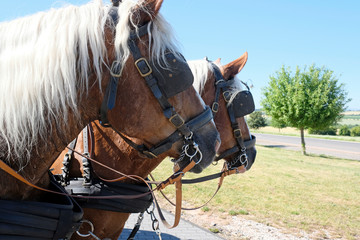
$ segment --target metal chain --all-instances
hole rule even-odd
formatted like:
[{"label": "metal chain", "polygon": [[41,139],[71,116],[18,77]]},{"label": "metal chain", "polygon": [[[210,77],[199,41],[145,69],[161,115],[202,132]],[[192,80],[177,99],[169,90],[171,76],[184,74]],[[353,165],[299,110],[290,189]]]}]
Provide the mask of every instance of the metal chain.
[{"label": "metal chain", "polygon": [[159,238],[161,240],[162,240],[161,233],[161,231],[159,227],[159,222],[156,217],[154,213],[155,205],[154,203],[153,206],[151,210],[148,209],[150,209],[149,207],[146,211],[150,216],[152,223],[152,227],[155,232]]}]

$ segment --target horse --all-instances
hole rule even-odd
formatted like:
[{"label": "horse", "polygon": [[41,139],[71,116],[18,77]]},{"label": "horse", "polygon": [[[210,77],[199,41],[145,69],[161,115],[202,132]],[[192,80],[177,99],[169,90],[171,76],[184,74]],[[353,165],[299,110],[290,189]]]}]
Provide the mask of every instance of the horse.
[{"label": "horse", "polygon": [[[64,194],[57,197],[52,193],[47,193],[51,187],[63,191],[59,186],[50,187],[55,183],[49,169],[57,157],[87,124],[100,118],[103,125],[108,126],[131,137],[139,138],[149,146],[155,145],[175,133],[181,137],[167,146],[173,156],[179,157],[182,151],[182,142],[190,141],[197,154],[202,154],[203,159],[196,169],[201,170],[213,161],[219,143],[219,135],[204,103],[192,86],[193,77],[189,68],[179,51],[168,24],[159,13],[162,0],[144,0],[139,3],[130,0],[126,0],[117,8],[105,7],[101,0],[97,0],[81,6],[69,6],[40,13],[0,24],[0,123],[0,199],[1,216],[6,211],[17,209],[15,202],[22,206],[27,202],[42,202],[59,200]],[[202,127],[193,131],[187,128],[186,122],[198,117],[203,121]],[[39,210],[40,214],[47,212]],[[1,232],[6,237],[8,233]]]},{"label": "horse", "polygon": [[[218,62],[210,62],[206,60],[188,61],[194,77],[194,86],[201,95],[205,103],[211,105],[215,116],[215,123],[221,137],[221,144],[218,150],[219,156],[217,160],[225,158],[230,168],[237,168],[242,166],[249,170],[256,158],[255,137],[251,135],[244,116],[254,110],[251,95],[248,101],[239,101],[238,98],[250,92],[244,91],[239,80],[234,78],[244,66],[247,60],[247,52],[239,58],[223,66]],[[84,134],[91,136],[87,130],[80,133],[74,147],[77,153],[92,152],[91,157],[108,166],[130,176],[138,175],[144,178],[163,161],[165,154],[153,159],[146,159],[146,156],[139,155],[138,150],[131,145],[112,129],[104,128],[96,121],[91,124],[93,135],[90,145],[90,140],[84,140]],[[99,238],[117,239],[121,233],[127,219],[134,208],[134,205],[140,205],[144,203],[135,199],[119,203],[125,205],[109,209],[109,203],[97,202],[90,204],[91,199],[84,202],[84,218],[92,223],[94,228],[92,233]],[[83,177],[83,157],[71,151],[73,160],[67,170],[72,178]],[[119,177],[117,173],[96,164],[92,164],[93,177],[103,179],[115,179]],[[62,159],[68,159],[69,150],[65,149],[53,166],[55,174],[63,174]],[[228,110],[231,104],[235,104],[236,112],[235,116],[230,116]],[[148,201],[146,207],[138,206],[138,212],[145,211],[152,201]],[[92,229],[86,228],[80,230],[81,234],[86,233]],[[228,93],[231,100],[218,95]],[[133,180],[127,179],[121,181],[136,184]],[[236,138],[238,129],[241,134],[241,140]],[[131,138],[137,144],[142,144],[139,139]],[[85,239],[74,234],[72,239]],[[243,146],[239,146],[239,141],[244,141]],[[74,192],[74,187],[70,188],[70,192]]]}]

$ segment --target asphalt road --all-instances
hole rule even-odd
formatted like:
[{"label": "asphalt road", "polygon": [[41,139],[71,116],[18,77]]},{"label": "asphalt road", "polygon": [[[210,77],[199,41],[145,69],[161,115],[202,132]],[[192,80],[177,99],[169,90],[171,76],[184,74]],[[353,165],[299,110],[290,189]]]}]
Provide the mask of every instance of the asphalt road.
[{"label": "asphalt road", "polygon": [[[358,142],[339,141],[313,138],[305,138],[306,149],[307,153],[320,154],[342,158],[356,160],[360,160],[360,143]],[[265,146],[270,147],[277,147],[286,149],[293,150],[301,151],[301,142],[300,137],[277,135],[255,133],[257,140],[256,144]]]}]

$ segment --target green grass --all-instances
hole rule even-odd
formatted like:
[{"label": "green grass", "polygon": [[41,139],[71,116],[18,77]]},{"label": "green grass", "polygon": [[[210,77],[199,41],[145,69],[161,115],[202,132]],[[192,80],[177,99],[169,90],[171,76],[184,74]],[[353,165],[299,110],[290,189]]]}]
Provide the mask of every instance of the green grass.
[{"label": "green grass", "polygon": [[[335,237],[342,237],[346,239],[360,239],[360,162],[313,156],[304,156],[297,152],[280,149],[257,146],[258,153],[256,161],[250,171],[244,174],[230,176],[225,178],[222,188],[217,195],[207,206],[211,211],[226,212],[230,215],[242,214],[243,217],[274,226],[283,227],[294,233],[302,230],[310,232],[326,229]],[[218,181],[214,180],[203,184],[191,185],[184,185],[184,199],[188,207],[193,207],[201,204],[211,197],[217,186]],[[164,179],[170,175],[172,166],[169,160],[165,160],[154,172],[158,179]],[[205,170],[204,175],[220,171],[221,166],[211,166]],[[169,188],[164,192],[173,197],[174,189]],[[195,174],[187,174],[185,178],[192,178],[200,176]]]}]

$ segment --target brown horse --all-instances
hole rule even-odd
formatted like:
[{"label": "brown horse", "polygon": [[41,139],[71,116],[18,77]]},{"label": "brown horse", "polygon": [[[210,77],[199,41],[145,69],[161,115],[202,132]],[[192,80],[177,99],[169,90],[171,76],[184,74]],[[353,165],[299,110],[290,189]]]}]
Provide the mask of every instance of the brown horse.
[{"label": "brown horse", "polygon": [[[50,181],[48,170],[57,157],[70,141],[90,122],[98,119],[101,111],[102,122],[127,135],[139,139],[150,146],[156,144],[176,131],[190,139],[190,133],[167,119],[176,116],[176,120],[187,121],[204,112],[205,105],[191,85],[192,75],[178,52],[167,23],[158,13],[163,0],[145,0],[140,3],[125,0],[117,10],[102,5],[102,1],[98,0],[79,7],[72,6],[40,13],[31,16],[0,24],[0,157],[1,161],[0,180],[0,201],[11,200],[46,201],[48,194],[38,190],[27,184],[33,184],[43,188],[48,188]],[[218,143],[218,133],[213,122],[210,121],[192,135],[206,161],[202,161],[198,168],[204,168],[214,159]],[[9,166],[30,183],[25,184],[3,171]],[[181,153],[182,142],[178,141],[169,147],[171,154],[176,157]],[[160,78],[156,90],[149,88],[146,80],[154,75]],[[169,78],[169,68],[175,78],[184,77],[180,82]],[[180,63],[180,69],[172,69],[173,59]],[[178,92],[174,92],[172,85],[177,85]],[[163,106],[170,106],[170,111],[165,111]],[[1,201],[0,210],[4,206]]]},{"label": "brown horse", "polygon": [[[225,81],[229,79],[234,79],[235,75],[239,73],[245,64],[247,59],[247,53],[238,59],[224,66],[217,65],[206,60],[190,61],[189,65],[195,77],[194,86],[199,92],[206,104],[212,105],[214,102],[218,102],[218,107],[215,116],[215,122],[221,137],[221,145],[218,153],[223,153],[231,149],[237,148],[238,142],[234,136],[234,132],[229,115],[228,110],[229,105],[222,96],[224,91],[219,89],[221,96],[216,100],[216,82],[223,80],[228,83],[226,86],[234,97],[241,92],[240,80]],[[164,159],[165,155],[161,155],[154,159],[148,159],[140,156],[137,150],[132,147],[126,142],[115,132],[108,128],[104,128],[97,122],[93,122],[91,125],[93,129],[94,141],[93,152],[92,157],[98,161],[104,163],[111,168],[116,169],[126,174],[140,176],[144,178]],[[108,211],[84,207],[84,219],[88,220],[94,224],[94,233],[97,237],[114,239],[118,238],[130,214],[113,211]],[[246,148],[244,153],[239,149],[228,154],[224,155],[229,164],[229,167],[238,167],[244,164],[248,170],[255,160],[256,152],[254,145],[250,146],[246,144]],[[119,177],[119,175],[96,164],[92,164],[92,169],[95,176],[107,179],[114,179]],[[236,117],[236,124],[238,124],[242,137],[245,143],[252,138],[243,115],[242,117]],[[73,161],[70,170],[70,175],[74,177],[81,177],[83,165],[81,156],[75,154],[74,156],[78,161]],[[56,173],[61,174],[62,160],[68,151],[66,149],[54,165]],[[84,147],[83,138],[83,132],[78,137],[75,149],[79,152],[83,152]],[[142,140],[136,139],[131,139],[139,145]],[[84,239],[74,234],[72,239]],[[90,229],[81,229],[81,233],[85,233]],[[238,108],[245,108],[248,106],[234,106]],[[131,180],[126,180],[123,182],[134,182]],[[241,158],[245,158],[245,153],[247,161]],[[216,76],[215,72],[221,75]]]}]

